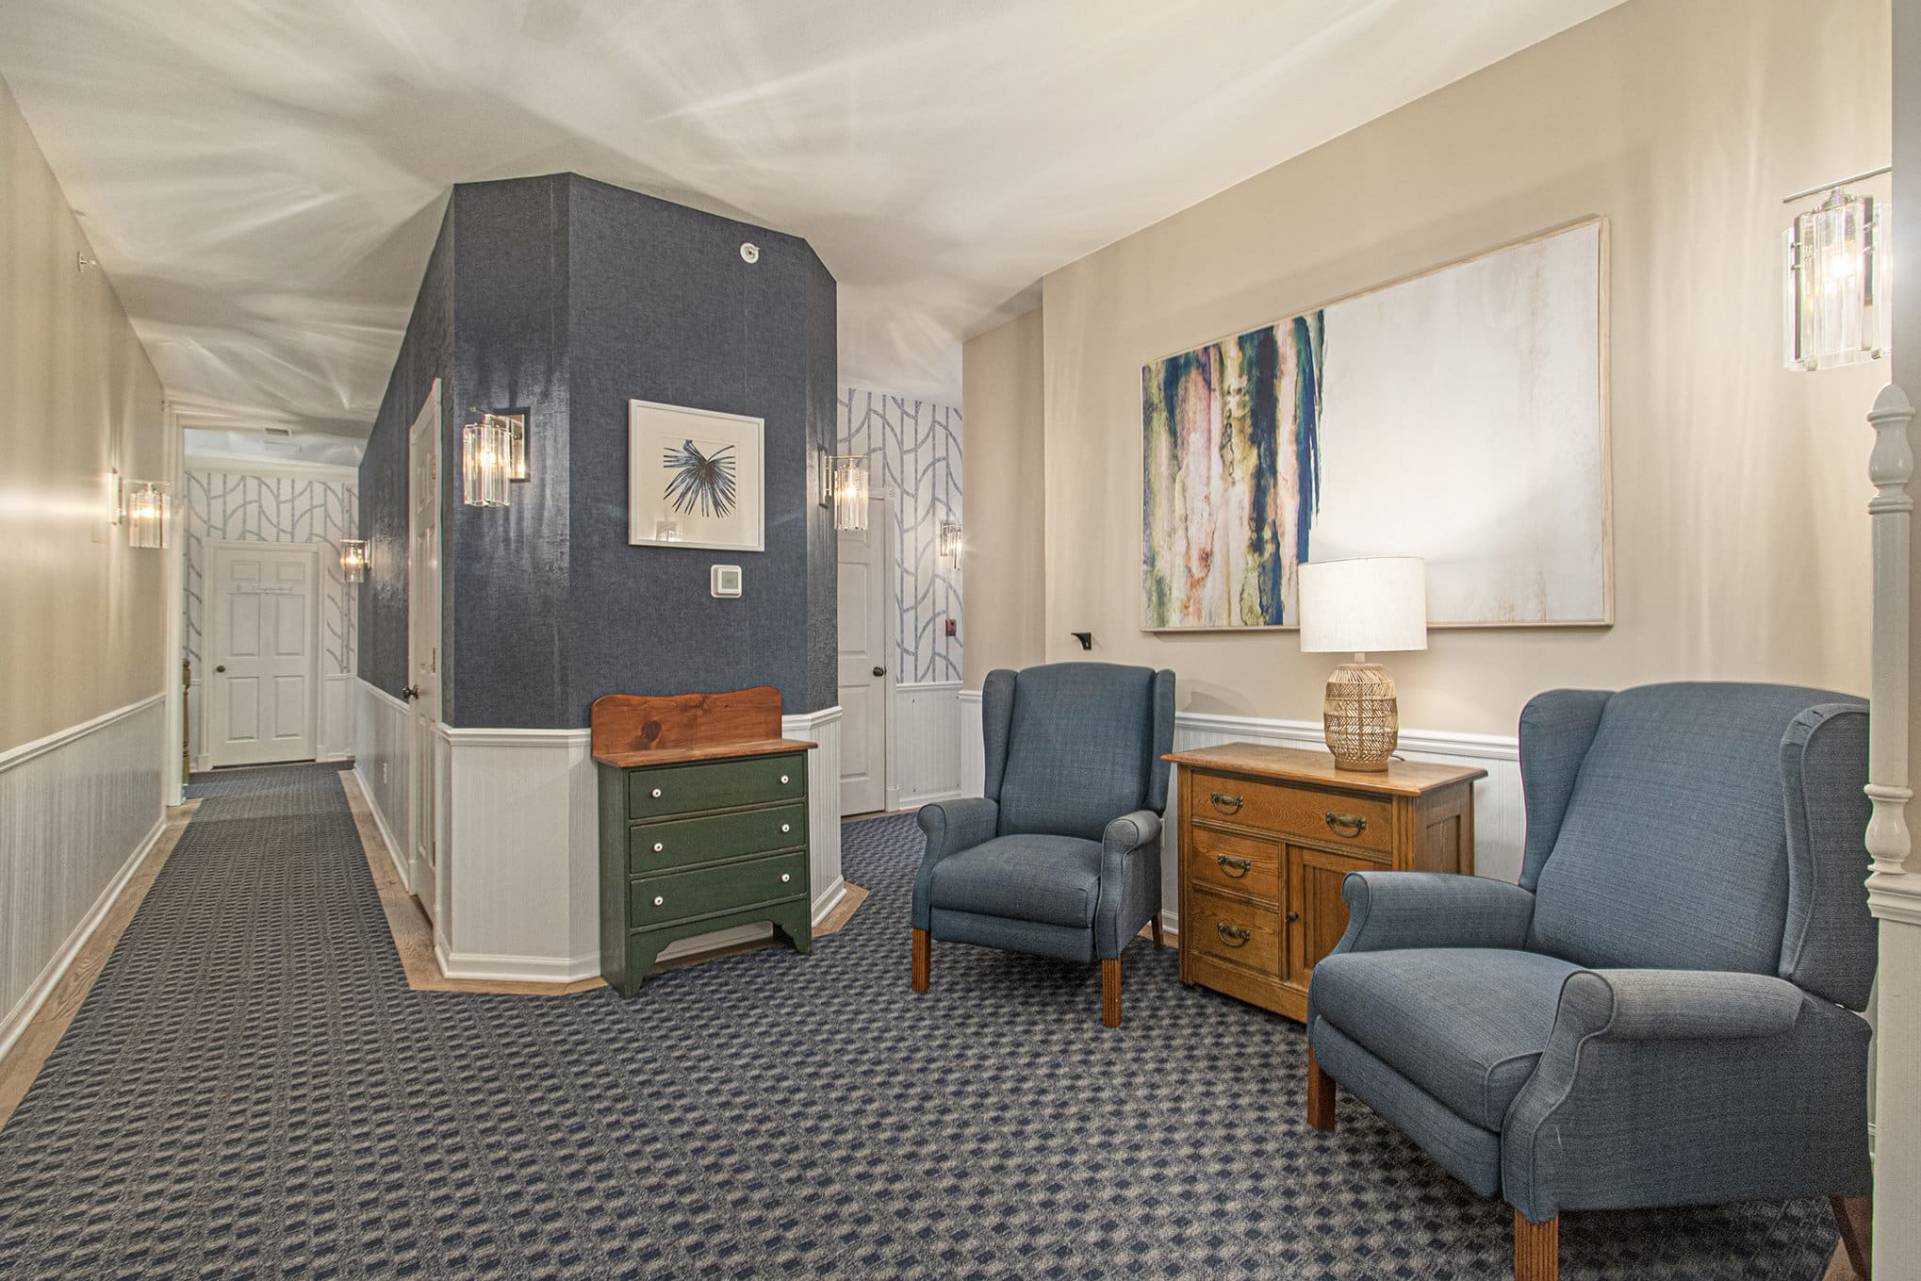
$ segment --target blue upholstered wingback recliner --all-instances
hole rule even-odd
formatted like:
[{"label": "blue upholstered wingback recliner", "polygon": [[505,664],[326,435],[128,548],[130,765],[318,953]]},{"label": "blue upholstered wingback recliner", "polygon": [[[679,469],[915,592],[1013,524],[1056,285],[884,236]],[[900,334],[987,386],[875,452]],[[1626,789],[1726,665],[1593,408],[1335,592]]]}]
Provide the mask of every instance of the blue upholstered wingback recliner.
[{"label": "blue upholstered wingback recliner", "polygon": [[1102,964],[1103,1022],[1120,1024],[1121,952],[1150,920],[1160,947],[1161,813],[1166,807],[1174,714],[1174,673],[1087,661],[990,672],[983,685],[984,796],[927,805],[918,813],[927,846],[913,892],[913,988],[927,990],[933,938]]},{"label": "blue upholstered wingback recliner", "polygon": [[[1517,1276],[1554,1277],[1560,1211],[1662,1206],[1815,1195],[1854,1199],[1871,1191],[1865,1101],[1870,1028],[1862,1017],[1876,969],[1876,931],[1866,904],[1866,705],[1822,690],[1753,684],[1683,683],[1608,692],[1560,690],[1533,698],[1520,718],[1520,758],[1527,822],[1521,883],[1427,874],[1352,873],[1343,884],[1350,924],[1336,949],[1313,969],[1310,993],[1309,1122],[1334,1127],[1334,1081],[1361,1098],[1482,1196],[1502,1195],[1515,1209]],[[1857,1204],[1836,1200],[1845,1235]]]}]

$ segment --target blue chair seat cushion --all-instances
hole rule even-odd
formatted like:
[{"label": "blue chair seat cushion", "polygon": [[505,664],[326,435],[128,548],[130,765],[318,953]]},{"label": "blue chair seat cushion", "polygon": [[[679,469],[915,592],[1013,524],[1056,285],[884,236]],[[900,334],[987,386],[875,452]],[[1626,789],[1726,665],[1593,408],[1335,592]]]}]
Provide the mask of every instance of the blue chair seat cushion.
[{"label": "blue chair seat cushion", "polygon": [[1317,963],[1311,978],[1312,1011],[1468,1122],[1499,1131],[1510,1104],[1531,1075],[1551,1033],[1564,979],[1582,967],[1554,957],[1516,950],[1444,948],[1334,954]]},{"label": "blue chair seat cushion", "polygon": [[1092,928],[1099,896],[1102,845],[1095,841],[1063,836],[1021,834],[998,837],[941,859],[933,869],[929,894],[932,907],[1062,926]]}]

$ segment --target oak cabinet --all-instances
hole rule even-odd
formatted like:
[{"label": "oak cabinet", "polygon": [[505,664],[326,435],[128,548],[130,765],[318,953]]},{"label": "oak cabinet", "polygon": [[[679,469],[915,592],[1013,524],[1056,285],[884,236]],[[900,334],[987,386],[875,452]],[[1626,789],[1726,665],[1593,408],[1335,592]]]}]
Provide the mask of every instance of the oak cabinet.
[{"label": "oak cabinet", "polygon": [[1353,870],[1426,871],[1471,874],[1473,870],[1473,784],[1485,770],[1396,761],[1384,772],[1340,771],[1325,752],[1234,743],[1169,755],[1179,767],[1179,940],[1181,981],[1206,986],[1293,1018],[1304,1019],[1312,967],[1336,946],[1348,923],[1341,882]]}]

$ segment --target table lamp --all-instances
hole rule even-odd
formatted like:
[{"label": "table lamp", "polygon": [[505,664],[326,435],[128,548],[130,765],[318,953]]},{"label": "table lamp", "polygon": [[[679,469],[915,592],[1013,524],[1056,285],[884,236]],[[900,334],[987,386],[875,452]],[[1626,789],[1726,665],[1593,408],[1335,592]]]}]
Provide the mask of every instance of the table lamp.
[{"label": "table lamp", "polygon": [[1368,652],[1426,649],[1425,563],[1421,558],[1393,556],[1303,563],[1299,567],[1300,646],[1303,653],[1353,652],[1355,660],[1338,666],[1327,681],[1324,705],[1325,741],[1339,769],[1383,772],[1398,743],[1398,710],[1395,684],[1382,665],[1365,661]]}]

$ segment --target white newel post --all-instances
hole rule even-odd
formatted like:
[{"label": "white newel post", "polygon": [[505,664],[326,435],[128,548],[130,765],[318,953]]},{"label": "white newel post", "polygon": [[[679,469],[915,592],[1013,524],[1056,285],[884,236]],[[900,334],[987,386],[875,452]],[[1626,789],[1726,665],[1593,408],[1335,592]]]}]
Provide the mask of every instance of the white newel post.
[{"label": "white newel post", "polygon": [[1911,866],[1912,843],[1905,810],[1913,798],[1909,775],[1911,554],[1910,535],[1913,500],[1907,489],[1915,466],[1908,430],[1915,411],[1900,387],[1885,387],[1868,416],[1875,433],[1869,473],[1876,491],[1870,503],[1874,560],[1871,707],[1868,794],[1874,804],[1865,840],[1872,866],[1868,881],[1870,909],[1879,921],[1879,975],[1876,1047],[1876,1188],[1872,1261],[1877,1281],[1921,1279],[1921,1218],[1912,1211],[1921,1200],[1921,870]]}]

